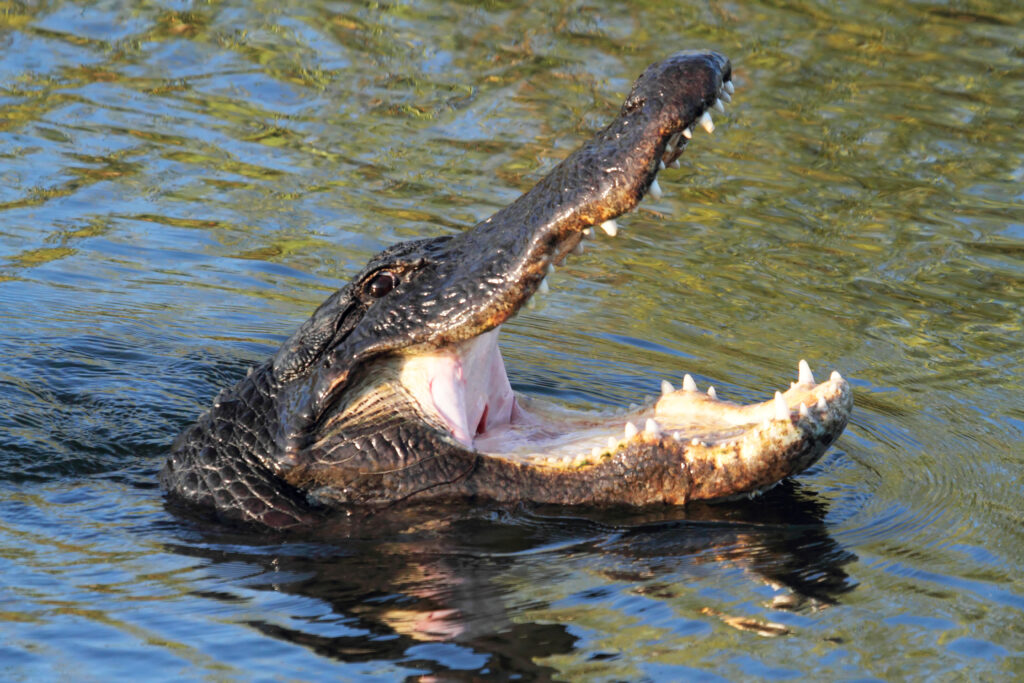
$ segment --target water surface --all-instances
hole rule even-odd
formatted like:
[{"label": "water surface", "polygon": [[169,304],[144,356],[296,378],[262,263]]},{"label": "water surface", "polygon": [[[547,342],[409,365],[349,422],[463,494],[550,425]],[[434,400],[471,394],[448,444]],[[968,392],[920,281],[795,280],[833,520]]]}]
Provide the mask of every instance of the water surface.
[{"label": "water surface", "polygon": [[[775,678],[1008,678],[1024,670],[1023,302],[1024,290],[1024,14],[1016,3],[658,3],[516,4],[492,3],[55,3],[39,8],[8,2],[0,15],[0,667],[8,679],[211,678],[496,678],[628,680]],[[794,378],[799,357],[823,374],[838,368],[854,385],[856,409],[847,432],[819,465],[754,502],[673,510],[599,512],[550,508],[444,511],[356,530],[351,536],[281,538],[205,525],[167,510],[154,478],[171,441],[218,393],[266,356],[372,253],[403,238],[458,233],[515,198],[608,119],[641,69],[674,50],[716,48],[733,59],[737,94],[712,137],[699,130],[677,170],[662,174],[665,196],[623,219],[619,238],[605,239],[554,275],[551,295],[504,328],[503,350],[515,388],[579,407],[638,403],[687,371],[731,400],[762,400]]]}]

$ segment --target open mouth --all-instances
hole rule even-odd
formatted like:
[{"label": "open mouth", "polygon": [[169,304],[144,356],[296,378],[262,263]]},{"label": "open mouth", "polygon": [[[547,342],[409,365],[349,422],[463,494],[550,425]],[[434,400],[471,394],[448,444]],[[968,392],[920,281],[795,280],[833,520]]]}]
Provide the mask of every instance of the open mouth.
[{"label": "open mouth", "polygon": [[849,386],[837,371],[826,381],[817,383],[806,361],[799,361],[796,380],[787,390],[762,403],[739,404],[719,398],[713,386],[702,392],[689,374],[678,389],[663,379],[661,396],[652,403],[615,416],[567,409],[538,399],[516,395],[511,388],[497,342],[497,328],[465,343],[408,358],[401,366],[400,382],[434,424],[443,425],[449,437],[466,448],[487,456],[503,458],[538,467],[569,469],[596,465],[631,447],[647,448],[665,439],[671,439],[681,451],[730,454],[748,458],[761,457],[767,444],[785,445],[816,440],[827,434],[836,434],[844,428],[852,399]]},{"label": "open mouth", "polygon": [[[852,400],[848,384],[834,371],[826,382],[816,383],[808,364],[800,360],[796,382],[764,403],[741,405],[719,398],[712,386],[702,393],[688,374],[678,389],[663,380],[661,396],[654,403],[614,416],[570,410],[536,399],[517,396],[511,388],[498,345],[500,325],[472,339],[404,357],[398,371],[400,385],[419,405],[419,410],[463,448],[485,456],[515,461],[524,466],[543,469],[572,470],[596,466],[626,452],[675,451],[684,468],[707,466],[722,471],[730,466],[730,458],[782,463],[796,449],[809,449],[815,459],[845,426]],[[715,129],[710,109],[723,111],[734,90],[731,80],[724,80],[714,100],[695,111],[682,129],[668,137],[663,149],[654,155],[646,193],[658,198],[662,193],[656,175],[670,165],[674,167],[697,126],[711,133]],[[613,218],[582,229],[577,233],[554,245],[543,258],[548,270],[581,249],[583,239],[596,237],[597,229],[614,238],[620,229]],[[546,279],[539,279],[533,287],[526,287],[516,308],[528,302],[535,293],[547,291]],[[762,482],[752,481],[746,490],[753,493],[779,481],[777,469]]]},{"label": "open mouth", "polygon": [[617,218],[631,210],[647,195],[660,196],[659,172],[673,165],[698,130],[714,131],[712,110],[722,110],[733,94],[731,62],[716,52],[682,51],[647,67],[634,83],[617,116],[512,203],[460,234],[400,242],[376,254],[352,280],[326,299],[273,356],[219,396],[212,408],[177,438],[160,477],[170,495],[230,518],[281,528],[312,523],[331,510],[371,511],[398,504],[481,501],[570,505],[676,505],[756,493],[813,464],[843,431],[853,405],[850,387],[837,373],[817,384],[805,362],[799,362],[796,382],[764,403],[743,406],[720,399],[711,387],[702,393],[688,376],[678,389],[666,381],[659,399],[614,416],[571,410],[513,394],[498,346],[499,327],[546,287],[546,276],[592,237],[618,234]]}]

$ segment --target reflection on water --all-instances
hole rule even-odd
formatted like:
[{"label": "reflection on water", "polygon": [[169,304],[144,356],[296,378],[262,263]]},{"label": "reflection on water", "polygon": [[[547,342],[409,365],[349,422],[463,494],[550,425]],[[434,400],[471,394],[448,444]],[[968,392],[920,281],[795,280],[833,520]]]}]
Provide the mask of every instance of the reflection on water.
[{"label": "reflection on water", "polygon": [[[686,641],[703,615],[712,614],[731,627],[764,635],[784,635],[800,627],[775,623],[763,616],[769,612],[810,613],[826,609],[855,586],[843,567],[857,558],[833,541],[823,521],[828,507],[795,484],[786,484],[754,502],[727,506],[699,506],[690,510],[604,513],[560,509],[495,511],[442,508],[365,521],[356,526],[317,532],[313,538],[267,539],[267,545],[253,545],[254,538],[217,527],[194,528],[186,543],[176,542],[167,551],[203,560],[204,576],[228,585],[220,590],[197,589],[201,597],[229,604],[251,600],[252,590],[297,597],[308,609],[246,623],[261,633],[344,663],[399,661],[437,671],[458,670],[461,657],[475,661],[473,669],[549,677],[559,671],[544,660],[573,654],[581,638],[572,615],[634,602],[620,617],[607,616],[625,626],[632,618],[654,610],[644,625]],[[750,586],[762,597],[761,604],[738,605],[706,588],[711,576],[731,574],[731,582]],[[601,660],[638,658],[633,644],[602,645]],[[433,655],[425,643],[448,643]],[[678,654],[654,656],[653,660],[671,662]]]},{"label": "reflection on water", "polygon": [[[1024,527],[1021,311],[1024,271],[1021,9],[1011,2],[945,6],[853,3],[572,5],[265,3],[57,4],[7,4],[0,15],[0,504],[0,660],[14,678],[134,677],[142,666],[168,677],[247,677],[486,677],[644,679],[776,677],[1009,678],[1023,667]],[[154,475],[171,440],[216,394],[264,357],[370,254],[400,239],[458,232],[512,200],[605,120],[644,65],[686,47],[715,47],[733,58],[737,94],[712,137],[699,131],[677,170],[662,174],[665,196],[623,219],[616,240],[603,239],[552,277],[552,295],[506,327],[502,346],[515,388],[577,406],[630,404],[689,372],[727,399],[760,400],[788,382],[801,356],[821,373],[837,367],[855,386],[856,413],[838,447],[808,473],[754,502],[674,511],[439,510],[282,539],[212,527],[168,512]]]}]

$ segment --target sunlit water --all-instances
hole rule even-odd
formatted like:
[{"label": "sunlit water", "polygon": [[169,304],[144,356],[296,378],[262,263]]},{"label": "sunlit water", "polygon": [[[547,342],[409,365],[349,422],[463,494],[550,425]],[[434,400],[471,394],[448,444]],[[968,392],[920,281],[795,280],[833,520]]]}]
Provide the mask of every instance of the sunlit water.
[{"label": "sunlit water", "polygon": [[[1024,671],[1024,427],[1022,299],[1024,295],[1024,14],[1017,3],[865,3],[578,5],[233,3],[0,5],[0,678],[11,679],[405,677],[654,680],[689,678],[1007,678]],[[203,525],[167,511],[154,477],[173,437],[250,365],[262,359],[370,254],[403,238],[456,233],[513,199],[609,117],[642,67],[677,49],[712,46],[733,58],[737,94],[712,137],[698,131],[678,170],[662,174],[665,196],[623,219],[619,238],[602,240],[553,276],[552,293],[505,328],[503,347],[515,388],[577,406],[637,403],[688,371],[729,399],[762,399],[793,379],[802,356],[821,374],[837,368],[854,383],[856,411],[847,433],[814,469],[752,503],[630,513],[545,509],[449,511],[358,530],[353,537],[276,538]]]}]

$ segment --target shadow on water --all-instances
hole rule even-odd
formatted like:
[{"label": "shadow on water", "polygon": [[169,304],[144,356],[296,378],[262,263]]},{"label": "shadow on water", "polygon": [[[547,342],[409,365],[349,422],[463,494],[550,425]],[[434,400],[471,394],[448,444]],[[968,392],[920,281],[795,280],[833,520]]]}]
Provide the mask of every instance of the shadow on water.
[{"label": "shadow on water", "polygon": [[[477,675],[496,672],[546,678],[558,672],[542,664],[547,657],[574,652],[579,637],[570,622],[553,623],[548,614],[559,591],[549,589],[573,575],[592,572],[597,581],[558,600],[591,604],[621,587],[631,599],[657,601],[671,606],[682,617],[718,616],[730,626],[767,636],[787,632],[781,625],[722,614],[698,595],[708,573],[733,568],[747,581],[763,584],[775,593],[772,608],[808,613],[834,604],[856,586],[843,568],[858,558],[832,538],[824,522],[829,506],[798,483],[786,482],[758,499],[725,505],[638,511],[576,511],[568,517],[564,508],[501,510],[412,509],[357,521],[340,522],[331,531],[318,530],[315,535],[267,538],[194,520],[186,526],[183,542],[165,545],[169,552],[201,559],[211,575],[231,574],[246,566],[248,577],[236,585],[315,601],[320,608],[285,625],[257,618],[247,624],[261,633],[342,662],[398,661],[436,673]],[[196,590],[195,596],[236,604],[240,597],[222,584],[217,591]],[[426,642],[455,650],[421,650]],[[547,585],[548,590],[531,594],[530,586]],[[561,567],[563,574],[551,575],[552,567]]]}]

